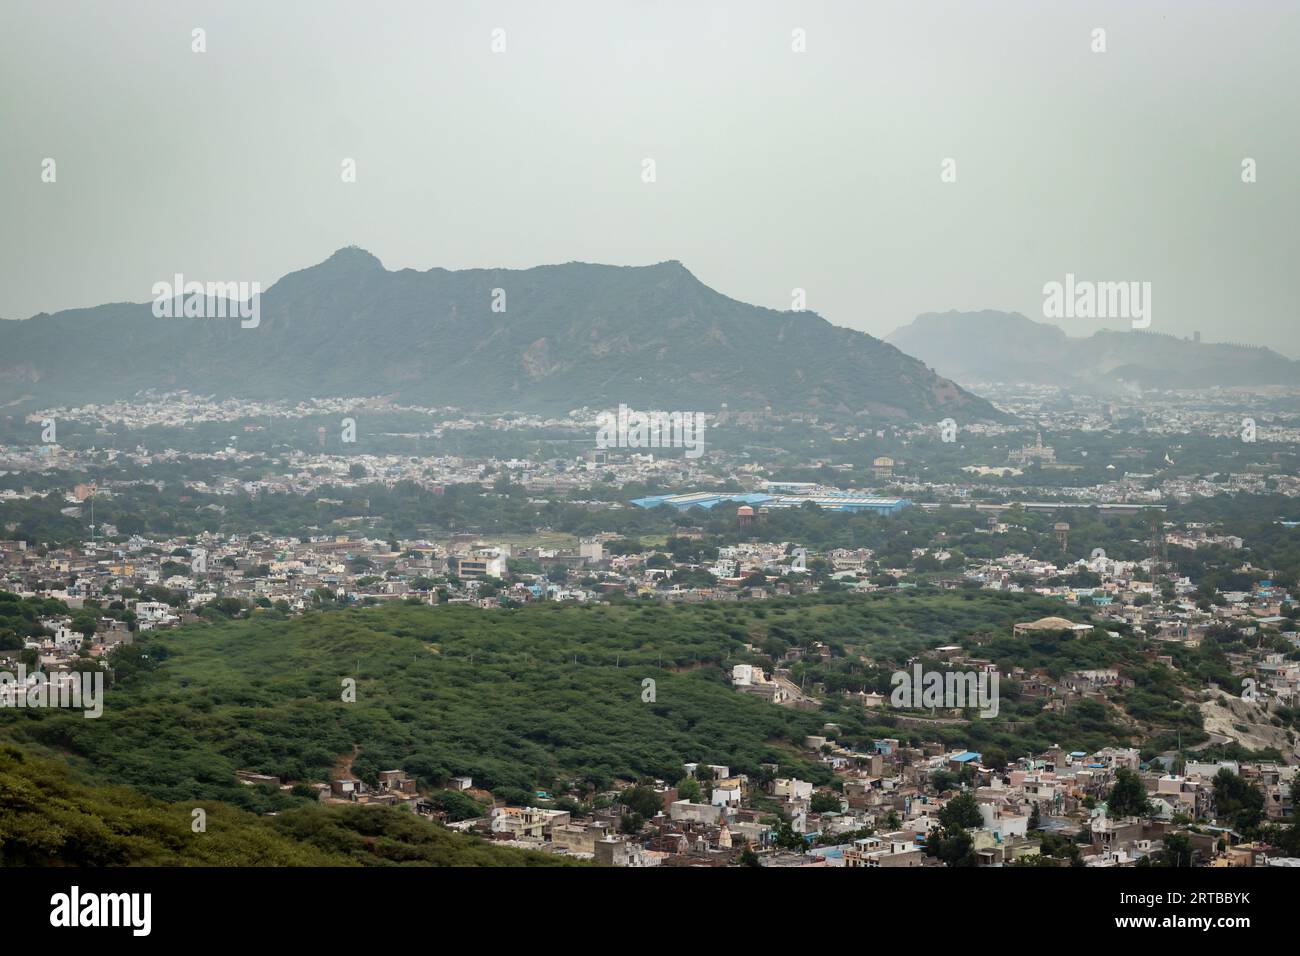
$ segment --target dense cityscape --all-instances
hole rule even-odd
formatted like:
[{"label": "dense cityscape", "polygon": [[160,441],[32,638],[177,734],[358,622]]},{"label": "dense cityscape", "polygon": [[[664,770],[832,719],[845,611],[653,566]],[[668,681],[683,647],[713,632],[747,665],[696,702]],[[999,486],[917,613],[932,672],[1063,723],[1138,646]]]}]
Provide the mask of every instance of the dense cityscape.
[{"label": "dense cityscape", "polygon": [[[1006,601],[990,619],[884,653],[814,626],[753,628],[721,660],[695,659],[735,693],[799,715],[802,732],[754,766],[717,747],[681,750],[659,776],[531,780],[528,793],[468,761],[434,774],[341,761],[325,772],[296,776],[271,759],[232,769],[263,800],[396,806],[507,847],[620,866],[1250,866],[1295,864],[1290,827],[1300,711],[1295,452],[1297,392],[1234,390],[1114,401],[1085,414],[1058,391],[990,388],[1020,424],[977,426],[944,439],[944,424],[867,431],[802,416],[712,414],[707,454],[600,447],[592,409],[542,419],[327,399],[289,406],[159,394],[146,402],[40,409],[4,425],[11,442],[0,448],[0,580],[11,608],[0,655],[32,685],[102,668],[110,706],[120,678],[176,635],[223,622],[290,619],[382,605],[461,606],[489,619],[546,604],[601,606],[691,605],[805,610],[863,602],[925,603],[989,594]],[[896,699],[889,673],[994,674],[1006,709],[987,723],[973,701]],[[1029,723],[1084,713],[1100,730],[1054,739]],[[1264,407],[1251,443],[1232,431],[1249,410]],[[54,423],[58,440],[18,443]],[[472,439],[478,453],[437,454]]]}]

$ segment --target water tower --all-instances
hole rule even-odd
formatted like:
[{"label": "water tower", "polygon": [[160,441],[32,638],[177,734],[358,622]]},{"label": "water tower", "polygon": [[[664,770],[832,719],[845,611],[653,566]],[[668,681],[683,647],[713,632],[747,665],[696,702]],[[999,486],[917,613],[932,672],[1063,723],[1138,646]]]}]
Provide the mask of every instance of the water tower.
[{"label": "water tower", "polygon": [[1057,522],[1054,526],[1054,533],[1059,546],[1062,551],[1068,550],[1068,534],[1070,526],[1065,522]]}]

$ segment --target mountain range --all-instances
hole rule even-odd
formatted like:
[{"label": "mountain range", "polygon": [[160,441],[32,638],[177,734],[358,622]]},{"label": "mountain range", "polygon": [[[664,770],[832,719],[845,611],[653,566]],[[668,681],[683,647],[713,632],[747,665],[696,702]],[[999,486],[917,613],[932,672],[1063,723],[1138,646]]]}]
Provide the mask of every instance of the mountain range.
[{"label": "mountain range", "polygon": [[1125,387],[1162,388],[1263,385],[1300,385],[1300,364],[1268,348],[1207,342],[1142,330],[1100,330],[1087,337],[1070,337],[1058,326],[1032,320],[1021,314],[996,311],[952,312],[925,314],[887,336],[886,341],[929,365],[937,372],[967,386],[989,383],[1061,384],[1075,390],[1106,392]]},{"label": "mountain range", "polygon": [[238,318],[160,318],[151,303],[110,304],[0,323],[0,402],[29,401],[63,405],[122,399],[149,388],[264,400],[383,395],[404,402],[485,411],[557,412],[617,405],[670,410],[764,410],[817,414],[826,418],[935,419],[954,414],[965,420],[1002,418],[990,404],[934,373],[921,362],[867,334],[833,325],[812,312],[779,312],[736,301],[704,285],[677,260],[641,267],[572,263],[521,269],[388,270],[369,252],[348,246],[317,265],[285,276],[261,294],[257,327],[244,327]]}]

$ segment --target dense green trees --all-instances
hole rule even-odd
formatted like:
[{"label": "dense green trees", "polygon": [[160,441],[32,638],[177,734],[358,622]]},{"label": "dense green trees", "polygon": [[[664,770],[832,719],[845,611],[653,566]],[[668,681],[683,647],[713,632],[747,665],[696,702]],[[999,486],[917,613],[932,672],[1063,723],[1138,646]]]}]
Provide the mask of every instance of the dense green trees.
[{"label": "dense green trees", "polygon": [[13,593],[0,591],[0,650],[14,650],[22,647],[25,638],[46,636],[50,633],[40,623],[40,617],[67,613],[67,608],[62,602],[51,599],[24,599]]},{"label": "dense green trees", "polygon": [[677,787],[679,799],[688,800],[692,802],[698,802],[701,800],[702,792],[700,785],[694,778],[686,777],[677,783]]},{"label": "dense green trees", "polygon": [[1150,802],[1140,776],[1127,768],[1122,767],[1116,770],[1115,780],[1107,800],[1107,806],[1110,816],[1115,819],[1131,816],[1147,816],[1150,811]]},{"label": "dense green trees", "polygon": [[818,791],[813,794],[810,803],[810,809],[816,813],[841,812],[842,808],[841,799],[835,793],[828,791]]},{"label": "dense green trees", "polygon": [[973,795],[966,791],[948,801],[939,811],[939,821],[947,829],[973,829],[983,825],[983,819],[980,813],[978,804]]},{"label": "dense green trees", "polygon": [[[550,604],[493,613],[457,606],[331,610],[295,619],[226,621],[145,635],[122,659],[122,680],[110,692],[103,719],[88,722],[68,713],[42,713],[9,726],[10,734],[82,757],[106,781],[129,784],[162,799],[219,798],[255,810],[283,810],[297,800],[284,793],[262,794],[236,784],[234,770],[247,769],[297,781],[328,781],[339,758],[358,747],[352,771],[373,782],[382,769],[405,768],[425,787],[440,787],[453,775],[468,775],[498,793],[523,796],[574,780],[580,790],[608,788],[616,779],[679,778],[683,762],[720,763],[757,776],[764,762],[820,784],[829,781],[829,769],[802,753],[796,743],[820,727],[819,716],[775,706],[731,689],[720,667],[744,654],[739,641],[717,628],[719,616],[700,609],[631,606],[618,608]],[[356,680],[356,703],[341,700],[342,679]],[[644,677],[657,680],[656,700],[642,701]]]},{"label": "dense green trees", "polygon": [[1159,856],[1159,864],[1168,867],[1193,867],[1195,857],[1189,836],[1185,833],[1170,832],[1163,837],[1163,848]]},{"label": "dense green trees", "polygon": [[[402,865],[556,865],[568,862],[558,857],[495,846],[475,838],[451,832],[408,812],[377,806],[304,806],[276,817],[260,817],[220,803],[162,803],[123,787],[91,787],[76,780],[67,768],[5,744],[0,753],[0,866],[244,865],[281,866]],[[196,828],[195,810],[202,810],[202,825]]]},{"label": "dense green trees", "polygon": [[1066,861],[1070,866],[1084,866],[1082,854],[1078,843],[1067,836],[1050,832],[1039,833],[1040,843],[1040,857]]},{"label": "dense green trees", "polygon": [[650,819],[664,810],[661,799],[650,786],[636,785],[623,791],[620,797],[620,802],[632,813],[639,814],[642,819]]},{"label": "dense green trees", "polygon": [[1249,838],[1254,836],[1263,818],[1264,798],[1259,789],[1226,768],[1220,768],[1213,781],[1215,808],[1218,819]]},{"label": "dense green trees", "polygon": [[925,851],[926,855],[942,860],[948,867],[973,867],[977,865],[973,838],[965,829],[959,826],[932,829],[927,835]]},{"label": "dense green trees", "polygon": [[802,853],[807,852],[808,846],[806,838],[801,834],[794,831],[789,820],[781,819],[778,825],[774,842],[777,849],[792,850]]}]

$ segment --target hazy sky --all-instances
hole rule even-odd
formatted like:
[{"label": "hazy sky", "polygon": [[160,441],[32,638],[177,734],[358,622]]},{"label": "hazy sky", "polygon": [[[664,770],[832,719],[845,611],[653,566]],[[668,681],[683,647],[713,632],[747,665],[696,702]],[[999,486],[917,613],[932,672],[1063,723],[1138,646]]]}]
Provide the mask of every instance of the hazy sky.
[{"label": "hazy sky", "polygon": [[[1300,358],[1295,279],[1300,242],[1300,2],[949,2],[854,0],[815,2],[601,0],[590,2],[90,2],[0,0],[0,317],[117,301],[149,301],[152,284],[179,271],[194,279],[272,281],[352,243],[371,250],[390,268],[521,266],[578,260],[637,265],[678,258],[708,285],[739,299],[786,310],[795,287],[830,321],[883,336],[924,310],[1008,308],[1042,320],[1044,282],[1079,279],[1152,282],[1151,330],[1265,344]],[[1241,161],[1256,160],[1258,182],[1242,183]],[[193,28],[205,29],[207,53],[191,52]],[[943,159],[956,160],[956,182],[940,182]],[[56,159],[56,182],[41,182],[44,158]],[[342,182],[343,159],[356,159],[356,183]],[[794,29],[806,30],[806,53],[791,51]],[[1077,334],[1095,326],[1081,318],[1058,323]],[[644,158],[655,160],[656,183],[641,181]],[[1096,27],[1105,28],[1106,53],[1092,52]],[[505,30],[505,52],[493,53],[493,29]]]}]

